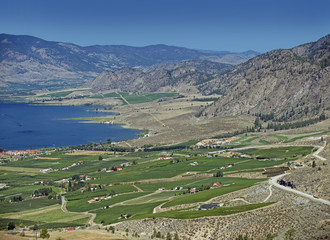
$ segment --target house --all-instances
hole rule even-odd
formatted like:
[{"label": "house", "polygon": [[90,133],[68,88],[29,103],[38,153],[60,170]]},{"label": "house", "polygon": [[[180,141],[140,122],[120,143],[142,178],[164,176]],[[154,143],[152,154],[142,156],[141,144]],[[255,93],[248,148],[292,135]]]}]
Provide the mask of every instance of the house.
[{"label": "house", "polygon": [[219,204],[217,203],[213,203],[209,204],[205,204],[201,205],[201,210],[207,210],[212,209],[216,207],[219,207]]},{"label": "house", "polygon": [[115,170],[120,171],[123,169],[118,167],[118,168]]},{"label": "house", "polygon": [[218,181],[217,183],[214,183],[213,186],[216,187],[217,187],[221,185]]},{"label": "house", "polygon": [[190,194],[196,193],[196,188],[192,188],[190,191]]}]

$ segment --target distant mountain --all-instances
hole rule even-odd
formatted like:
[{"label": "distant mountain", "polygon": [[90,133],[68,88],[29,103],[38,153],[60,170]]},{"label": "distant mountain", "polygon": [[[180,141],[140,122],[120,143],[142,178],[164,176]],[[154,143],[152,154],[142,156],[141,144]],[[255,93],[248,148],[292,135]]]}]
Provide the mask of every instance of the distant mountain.
[{"label": "distant mountain", "polygon": [[177,63],[163,64],[157,67],[153,66],[154,70],[143,71],[138,69],[124,68],[114,71],[103,71],[96,79],[91,82],[90,86],[93,92],[99,92],[113,90],[136,93],[149,92],[171,92],[194,93],[199,93],[197,86],[208,81],[215,78],[216,75],[227,71],[232,68],[232,65],[212,62],[203,60],[196,61],[189,61]]},{"label": "distant mountain", "polygon": [[326,110],[330,110],[330,34],[315,42],[305,44],[292,49],[282,50],[275,50],[258,56],[244,63],[234,67],[229,71],[199,86],[199,90],[204,94],[220,93],[224,96],[213,105],[208,107],[201,115],[209,117],[216,116],[248,114],[269,114],[274,113],[277,119],[290,120],[316,115]]},{"label": "distant mountain", "polygon": [[20,36],[4,34],[0,34],[0,85],[4,86],[8,83],[42,82],[42,84],[46,84],[48,80],[67,79],[78,79],[91,78],[105,70],[116,70],[124,67],[137,68],[142,68],[166,63],[190,60],[197,60],[206,59],[224,63],[237,64],[250,58],[258,54],[249,52],[244,53],[216,52],[208,53],[186,48],[163,45],[155,45],[143,47],[133,47],[120,45],[98,46],[94,46],[82,47],[74,44],[68,43],[46,41],[32,36]]}]

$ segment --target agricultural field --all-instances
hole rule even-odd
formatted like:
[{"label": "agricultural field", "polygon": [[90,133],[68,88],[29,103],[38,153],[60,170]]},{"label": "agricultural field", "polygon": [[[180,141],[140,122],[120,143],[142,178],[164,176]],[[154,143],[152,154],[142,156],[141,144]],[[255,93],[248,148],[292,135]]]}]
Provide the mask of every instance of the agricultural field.
[{"label": "agricultural field", "polygon": [[[249,173],[262,173],[264,169],[285,164],[289,161],[296,160],[311,153],[313,147],[285,147],[238,150],[231,149],[223,154],[209,155],[210,149],[174,148],[170,150],[160,149],[156,151],[142,151],[126,153],[79,151],[66,150],[56,151],[36,157],[24,157],[17,160],[8,162],[0,166],[0,183],[6,183],[8,187],[0,191],[0,228],[5,228],[9,221],[29,226],[38,225],[50,228],[87,225],[91,218],[95,214],[94,224],[106,224],[148,217],[166,217],[182,219],[224,215],[247,211],[266,206],[272,203],[248,204],[235,207],[221,207],[208,211],[196,211],[195,208],[216,197],[247,188],[266,180],[266,175],[257,179],[234,177],[227,177],[228,174],[240,172]],[[241,142],[250,143],[259,139],[255,137],[241,137],[233,144]],[[36,193],[47,191],[47,195],[32,196]],[[196,206],[191,210],[183,210],[190,205]],[[175,207],[182,209],[173,211],[170,207]],[[161,208],[162,212],[153,212],[157,208]],[[215,177],[219,172],[223,174],[219,177]],[[41,171],[51,168],[44,173]]]},{"label": "agricultural field", "polygon": [[91,98],[98,99],[113,98],[120,99],[123,103],[124,105],[129,104],[135,104],[142,103],[151,102],[158,99],[169,97],[173,97],[179,95],[176,93],[153,93],[135,94],[125,93],[121,92],[121,93],[112,92],[110,93],[103,94],[99,94],[89,97]]}]

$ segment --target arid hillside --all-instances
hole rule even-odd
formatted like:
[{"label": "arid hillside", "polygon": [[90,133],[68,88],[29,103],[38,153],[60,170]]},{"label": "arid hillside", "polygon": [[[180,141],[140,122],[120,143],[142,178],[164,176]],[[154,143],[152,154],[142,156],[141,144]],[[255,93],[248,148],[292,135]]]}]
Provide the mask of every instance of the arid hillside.
[{"label": "arid hillside", "polygon": [[220,115],[221,116],[259,113],[266,114],[274,113],[277,118],[283,117],[290,120],[311,116],[318,114],[330,108],[330,100],[329,96],[330,88],[330,34],[316,42],[307,44],[290,49],[284,50],[275,50],[256,57],[234,68],[221,76],[202,85],[200,89],[204,94],[221,93],[224,91],[223,86],[223,82],[230,82],[231,86],[225,90],[223,97],[213,105],[209,107],[204,111],[203,115],[208,117]]}]

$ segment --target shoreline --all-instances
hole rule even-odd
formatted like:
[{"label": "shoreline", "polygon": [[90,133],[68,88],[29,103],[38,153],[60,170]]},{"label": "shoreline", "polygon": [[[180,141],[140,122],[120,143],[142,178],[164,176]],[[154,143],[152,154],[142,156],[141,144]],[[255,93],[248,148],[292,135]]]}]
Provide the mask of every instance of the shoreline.
[{"label": "shoreline", "polygon": [[[105,115],[99,116],[73,117],[73,118],[68,117],[51,119],[58,122],[58,120],[65,121],[73,121],[80,124],[85,123],[89,123],[101,125],[112,125],[114,132],[109,132],[108,138],[112,139],[112,138],[116,139],[113,143],[118,144],[122,142],[139,138],[139,135],[142,129],[132,128],[123,123],[112,122],[112,124],[104,123],[113,117],[118,115],[118,113],[111,111],[105,111],[99,110],[99,111],[84,109],[88,112],[101,113]],[[70,143],[56,143],[61,135],[57,135],[54,133],[56,137],[54,141],[55,143],[50,144],[38,143],[26,146],[10,146],[10,138],[16,137],[14,135],[10,136],[8,135],[0,147],[5,149],[5,151],[19,151],[33,149],[42,149],[46,146],[52,148],[61,148],[65,147],[82,145],[86,145],[94,143],[106,143],[107,140],[101,141],[97,140],[92,141],[77,143],[76,142]],[[15,117],[20,115],[14,115],[14,117],[8,118],[3,117],[3,121],[7,121],[7,127],[12,124],[15,125],[15,123],[22,122],[21,126],[25,126],[22,129],[15,130],[19,126],[14,126],[10,127],[15,135],[19,134],[19,130],[23,133],[20,134],[25,134],[25,138],[27,137],[24,131],[30,134],[34,132],[39,131],[39,128],[29,129],[29,125],[25,124],[22,117],[15,119]],[[44,106],[73,107],[91,108],[92,107],[97,109],[98,105],[90,106],[83,105],[55,104],[47,104],[35,102],[11,102],[1,102],[1,104],[7,104],[5,105],[16,104],[22,104],[28,106]],[[136,130],[134,136],[118,141],[116,138],[121,138],[129,133],[121,134],[119,129]],[[45,132],[47,129],[42,124],[40,131],[45,134],[41,137],[45,137],[46,133]],[[107,120],[103,122],[96,118],[103,118]],[[5,143],[9,138],[9,143],[8,147]],[[88,131],[93,133],[93,128]],[[96,138],[99,136],[97,135],[91,137]],[[11,134],[10,131],[5,134]],[[34,137],[40,137],[38,136],[31,136]],[[68,114],[65,111],[64,114]],[[86,136],[85,139],[89,139]],[[51,139],[50,142],[54,142]],[[6,114],[4,112],[4,117]],[[111,134],[115,133],[115,135]]]}]

